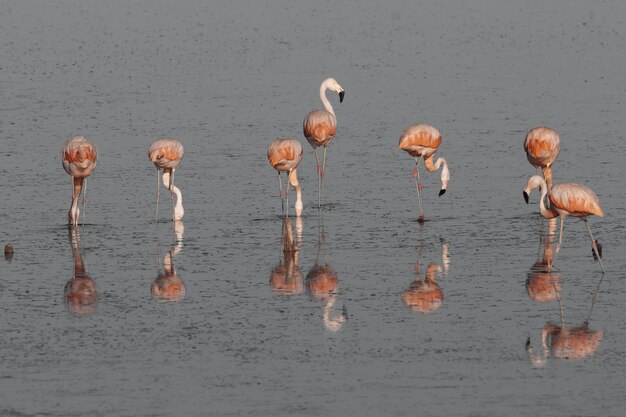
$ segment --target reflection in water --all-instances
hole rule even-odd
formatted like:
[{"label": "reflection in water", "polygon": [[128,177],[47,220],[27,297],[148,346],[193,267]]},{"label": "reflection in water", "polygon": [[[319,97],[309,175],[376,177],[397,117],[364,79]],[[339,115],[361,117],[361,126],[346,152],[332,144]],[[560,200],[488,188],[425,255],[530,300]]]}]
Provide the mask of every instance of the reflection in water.
[{"label": "reflection in water", "polygon": [[441,307],[443,303],[444,296],[436,280],[436,273],[447,273],[450,261],[447,244],[444,239],[440,239],[442,255],[441,265],[434,263],[429,264],[426,270],[424,278],[421,277],[421,260],[424,248],[424,240],[420,238],[420,243],[418,251],[418,259],[415,265],[416,280],[401,295],[405,305],[413,312],[428,313],[433,312]]},{"label": "reflection in water", "polygon": [[347,309],[343,307],[341,313],[333,314],[333,309],[337,299],[339,281],[336,273],[330,266],[328,262],[328,255],[326,251],[326,246],[322,215],[320,215],[317,256],[315,265],[308,272],[306,278],[306,285],[308,293],[316,300],[325,302],[323,313],[323,320],[325,328],[332,332],[336,332],[340,330],[347,319]]},{"label": "reflection in water", "polygon": [[80,236],[78,227],[70,225],[68,227],[70,241],[72,248],[74,268],[74,273],[73,278],[66,283],[64,291],[64,298],[67,309],[72,313],[77,314],[89,314],[95,311],[97,303],[97,288],[94,280],[88,276],[79,245],[80,241]]},{"label": "reflection in water", "polygon": [[296,236],[294,237],[292,221],[289,217],[284,217],[282,225],[282,238],[281,247],[282,255],[279,264],[273,268],[270,277],[270,282],[272,289],[275,294],[286,295],[297,295],[302,293],[303,289],[303,276],[298,267],[298,259],[299,253],[302,243],[302,235],[303,225],[301,217],[296,217]]},{"label": "reflection in water", "polygon": [[186,290],[185,284],[176,271],[174,261],[175,256],[180,252],[183,246],[184,224],[180,219],[174,222],[174,231],[176,238],[176,242],[171,247],[164,257],[163,262],[163,270],[159,272],[157,278],[151,285],[151,294],[155,300],[163,302],[178,302],[184,298]]},{"label": "reflection in water", "polygon": [[[561,295],[560,274],[555,272],[552,263],[553,257],[554,233],[549,233],[542,241],[544,249],[541,261],[536,262],[533,266],[534,271],[530,271],[526,285],[529,296],[535,301],[544,302],[557,300],[559,304],[560,320],[560,326],[549,322],[543,328],[541,332],[542,353],[537,355],[528,337],[525,347],[530,361],[534,366],[540,367],[545,365],[550,355],[562,359],[584,359],[593,355],[597,350],[603,338],[604,330],[591,330],[588,325],[596,300],[596,296],[602,282],[602,275],[592,296],[591,306],[587,318],[582,325],[575,327],[568,327],[565,322],[563,301]],[[548,269],[541,270],[542,266]]]},{"label": "reflection in water", "polygon": [[553,264],[555,250],[554,245],[554,241],[557,218],[548,220],[548,234],[540,234],[540,246],[537,260],[530,269],[526,283],[526,287],[529,297],[538,302],[547,302],[556,300],[560,290],[560,276],[557,269]]}]

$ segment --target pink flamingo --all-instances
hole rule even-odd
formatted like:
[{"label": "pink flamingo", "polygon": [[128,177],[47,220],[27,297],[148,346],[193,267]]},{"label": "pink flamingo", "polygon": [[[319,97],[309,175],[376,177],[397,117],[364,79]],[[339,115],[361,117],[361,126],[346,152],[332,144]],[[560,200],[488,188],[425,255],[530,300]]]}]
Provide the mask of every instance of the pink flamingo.
[{"label": "pink flamingo", "polygon": [[[69,223],[74,226],[77,226],[80,212],[78,205],[78,200],[84,185],[83,202],[83,212],[85,208],[86,192],[86,178],[91,175],[95,168],[97,163],[98,153],[94,143],[82,136],[74,136],[66,141],[63,147],[62,154],[62,163],[65,170],[73,179],[73,191],[72,204],[68,215]],[[84,223],[84,215],[83,217],[83,225]]]},{"label": "pink flamingo", "polygon": [[448,183],[450,179],[450,174],[446,160],[440,156],[434,164],[434,155],[442,141],[442,137],[439,131],[432,126],[425,124],[418,124],[407,127],[401,135],[399,143],[399,147],[415,158],[416,162],[413,174],[416,180],[416,187],[418,195],[418,201],[420,213],[418,220],[422,224],[425,218],[422,206],[421,192],[422,188],[419,171],[419,163],[423,158],[426,169],[430,172],[434,172],[442,167],[441,176],[442,186],[438,196],[442,196],[446,191]]},{"label": "pink flamingo", "polygon": [[[321,100],[324,105],[324,109],[313,110],[306,115],[303,124],[303,131],[304,135],[315,151],[317,165],[318,181],[318,206],[321,205],[322,183],[325,173],[325,164],[327,148],[335,137],[337,125],[336,115],[330,102],[326,96],[326,90],[336,91],[339,95],[340,103],[342,102],[345,94],[344,90],[334,78],[328,78],[322,82],[320,89],[320,96]],[[320,163],[317,148],[321,146],[324,148],[323,161],[320,169]]]},{"label": "pink flamingo", "polygon": [[[557,246],[556,253],[559,251],[562,243],[564,219],[569,216],[576,217],[584,221],[592,243],[592,247],[595,254],[600,263],[603,273],[606,273],[590,228],[587,222],[588,215],[596,215],[600,217],[604,217],[604,213],[597,197],[591,189],[583,185],[574,183],[568,183],[554,184],[549,192],[546,181],[538,175],[534,175],[529,179],[526,187],[523,193],[526,203],[529,203],[529,196],[533,189],[540,188],[541,195],[539,203],[542,216],[547,219],[551,219],[560,216],[560,228],[559,241]],[[546,208],[544,201],[547,194],[551,204],[551,208]]]},{"label": "pink flamingo", "polygon": [[[182,203],[182,194],[179,188],[174,185],[174,174],[175,170],[182,161],[184,154],[184,149],[182,144],[179,140],[172,138],[166,137],[157,140],[153,142],[149,149],[148,154],[150,160],[155,166],[157,170],[157,206],[155,220],[158,215],[158,209],[160,193],[159,171],[163,170],[162,178],[164,186],[170,190],[173,209],[173,221],[180,220],[184,217],[184,209]],[[176,195],[176,205],[174,205],[174,195]]]},{"label": "pink flamingo", "polygon": [[[283,214],[285,214],[283,199],[284,194],[287,198],[287,213],[289,210],[288,194],[289,188],[289,183],[293,186],[296,191],[295,215],[299,217],[303,210],[303,205],[301,195],[301,188],[297,176],[297,168],[302,159],[303,153],[303,148],[299,141],[295,139],[284,138],[280,138],[271,142],[267,150],[267,157],[271,166],[278,171],[279,191],[281,199],[281,205],[283,208]],[[281,172],[287,172],[289,182],[283,195],[281,179]]]}]

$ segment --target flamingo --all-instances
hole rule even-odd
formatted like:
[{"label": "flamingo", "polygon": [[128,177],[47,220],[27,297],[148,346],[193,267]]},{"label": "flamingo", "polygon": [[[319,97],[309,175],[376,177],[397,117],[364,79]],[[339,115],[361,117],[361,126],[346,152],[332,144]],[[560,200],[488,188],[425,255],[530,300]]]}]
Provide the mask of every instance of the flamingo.
[{"label": "flamingo", "polygon": [[[289,210],[288,198],[289,183],[292,185],[296,191],[295,213],[297,217],[301,216],[303,209],[303,205],[301,195],[301,188],[297,176],[297,168],[302,159],[303,153],[303,148],[299,141],[295,139],[285,138],[279,138],[271,142],[267,150],[267,157],[270,164],[278,173],[279,189],[279,193],[281,200],[281,206],[285,215],[283,200],[283,195],[287,196],[287,214]],[[284,193],[283,194],[281,179],[281,172],[287,172],[289,182]]]},{"label": "flamingo", "polygon": [[426,169],[430,172],[436,171],[442,167],[441,176],[442,186],[438,196],[442,196],[446,191],[448,183],[450,179],[450,174],[446,160],[440,156],[434,164],[434,155],[440,146],[442,141],[442,137],[439,131],[432,126],[425,124],[416,124],[406,128],[402,134],[399,141],[399,147],[415,158],[416,162],[413,172],[416,182],[416,187],[418,195],[418,201],[420,213],[418,220],[422,224],[425,218],[422,206],[422,200],[421,195],[422,185],[420,181],[419,166],[420,162],[423,158]]},{"label": "flamingo", "polygon": [[[321,206],[322,184],[323,178],[325,174],[325,164],[327,148],[335,137],[337,125],[336,115],[330,102],[326,96],[326,90],[336,91],[339,95],[340,103],[344,100],[345,91],[334,78],[328,78],[320,84],[320,97],[325,109],[320,109],[311,111],[305,116],[303,124],[303,131],[304,135],[315,151],[317,165],[318,181],[318,206]],[[317,148],[321,146],[324,148],[323,160],[320,170],[320,163]]]},{"label": "flamingo", "polygon": [[[559,251],[562,243],[564,219],[569,216],[576,217],[584,221],[592,243],[592,247],[595,254],[600,263],[603,273],[605,273],[605,269],[603,265],[592,233],[587,221],[588,215],[596,215],[600,217],[605,217],[596,194],[591,189],[583,185],[572,183],[568,183],[554,184],[549,192],[546,181],[538,175],[534,175],[529,179],[526,187],[523,193],[526,203],[528,203],[530,193],[536,188],[540,188],[541,195],[539,203],[542,216],[547,219],[552,219],[560,216],[560,227],[559,240],[556,250],[556,254]],[[544,201],[547,194],[551,204],[551,208],[546,208]]]},{"label": "flamingo", "polygon": [[78,200],[81,192],[84,186],[83,201],[83,211],[85,210],[86,190],[86,178],[91,175],[95,168],[97,163],[98,153],[94,143],[88,139],[82,136],[74,136],[66,141],[63,147],[62,154],[62,164],[65,170],[73,179],[73,191],[72,204],[68,215],[69,223],[74,226],[77,226],[80,212],[78,205]]},{"label": "flamingo", "polygon": [[528,161],[534,166],[538,175],[540,167],[550,191],[552,187],[552,165],[556,160],[558,156],[560,148],[560,139],[558,134],[554,130],[547,127],[537,127],[530,130],[527,134],[524,143],[524,149],[526,153]]},{"label": "flamingo", "polygon": [[[182,143],[178,140],[173,138],[165,137],[153,142],[149,149],[148,154],[149,159],[155,166],[157,170],[157,206],[155,220],[158,216],[158,209],[160,193],[159,171],[163,170],[162,178],[164,186],[170,190],[173,210],[173,221],[181,220],[184,215],[184,209],[182,203],[182,194],[179,188],[174,185],[174,174],[175,170],[182,161],[184,154],[184,149]],[[175,193],[176,197],[176,204],[174,205],[173,197]]]}]

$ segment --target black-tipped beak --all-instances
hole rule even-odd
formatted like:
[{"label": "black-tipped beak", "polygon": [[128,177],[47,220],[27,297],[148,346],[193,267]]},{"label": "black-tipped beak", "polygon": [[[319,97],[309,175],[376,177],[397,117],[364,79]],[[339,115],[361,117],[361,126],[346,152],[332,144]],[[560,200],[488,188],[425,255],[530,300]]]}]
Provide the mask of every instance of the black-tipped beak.
[{"label": "black-tipped beak", "polygon": [[340,93],[339,91],[340,104],[343,100],[345,95],[345,91],[341,91]]},{"label": "black-tipped beak", "polygon": [[529,196],[527,192],[525,191],[524,190],[523,194],[526,204],[530,203],[529,202]]},{"label": "black-tipped beak", "polygon": [[439,197],[445,194],[446,190],[447,189],[441,189],[439,193]]}]

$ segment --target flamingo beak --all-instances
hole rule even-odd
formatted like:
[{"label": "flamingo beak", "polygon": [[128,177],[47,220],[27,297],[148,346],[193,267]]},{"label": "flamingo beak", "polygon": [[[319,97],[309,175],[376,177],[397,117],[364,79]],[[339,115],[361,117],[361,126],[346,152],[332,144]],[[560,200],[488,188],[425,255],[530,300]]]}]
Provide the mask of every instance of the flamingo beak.
[{"label": "flamingo beak", "polygon": [[529,202],[529,196],[527,192],[525,191],[524,190],[523,194],[526,204],[530,203]]},{"label": "flamingo beak", "polygon": [[343,101],[345,93],[345,91],[341,91],[340,93],[339,91],[340,104]]},{"label": "flamingo beak", "polygon": [[446,189],[441,189],[439,193],[439,197],[443,195],[444,193],[445,195]]}]

